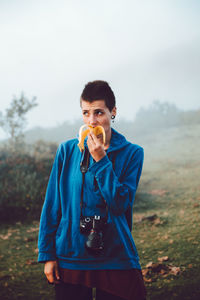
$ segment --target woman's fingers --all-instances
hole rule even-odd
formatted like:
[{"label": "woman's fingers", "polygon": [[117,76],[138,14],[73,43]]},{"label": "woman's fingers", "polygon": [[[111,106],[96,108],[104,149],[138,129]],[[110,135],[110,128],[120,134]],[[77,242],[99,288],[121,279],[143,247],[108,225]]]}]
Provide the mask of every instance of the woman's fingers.
[{"label": "woman's fingers", "polygon": [[87,143],[89,150],[93,158],[96,162],[100,160],[106,155],[103,145],[94,134],[92,132],[88,134],[88,138]]},{"label": "woman's fingers", "polygon": [[92,137],[91,133],[88,133],[88,136],[87,143],[90,153],[94,147],[95,149],[96,143],[94,141],[93,137]]},{"label": "woman's fingers", "polygon": [[97,136],[92,132],[90,133],[93,140],[95,144],[99,144],[103,145],[103,135],[101,134]]},{"label": "woman's fingers", "polygon": [[44,268],[44,272],[49,283],[54,283],[54,275],[53,277],[54,269],[54,261],[47,261],[45,264]]},{"label": "woman's fingers", "polygon": [[91,132],[89,133],[88,134],[88,139],[90,144],[94,146],[96,145],[95,137],[97,137]]},{"label": "woman's fingers", "polygon": [[89,132],[91,133],[88,133],[88,141],[91,147],[99,147],[99,146],[103,147],[103,145],[102,138],[96,137],[96,136],[93,132]]},{"label": "woman's fingers", "polygon": [[44,272],[48,281],[50,284],[57,283],[60,279],[58,267],[57,261],[47,261],[45,264],[44,268]]},{"label": "woman's fingers", "polygon": [[56,280],[58,280],[59,282],[60,278],[58,266],[58,264],[56,261],[55,268],[55,274]]}]

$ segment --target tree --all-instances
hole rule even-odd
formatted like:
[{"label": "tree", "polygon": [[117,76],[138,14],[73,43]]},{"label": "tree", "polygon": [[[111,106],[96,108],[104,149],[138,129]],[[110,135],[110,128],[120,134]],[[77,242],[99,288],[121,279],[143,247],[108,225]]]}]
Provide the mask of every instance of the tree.
[{"label": "tree", "polygon": [[33,97],[30,101],[29,99],[25,97],[23,93],[21,93],[21,95],[18,100],[15,96],[11,102],[10,107],[6,109],[5,115],[3,115],[1,111],[0,114],[0,125],[7,134],[9,135],[10,139],[10,144],[11,148],[16,150],[20,148],[22,145],[24,141],[24,130],[27,123],[26,116],[29,111],[33,108],[38,105],[36,102],[36,97]]},{"label": "tree", "polygon": [[135,124],[146,130],[151,129],[166,128],[172,126],[177,126],[180,122],[180,117],[181,111],[177,108],[175,104],[167,102],[160,102],[159,100],[155,100],[148,108],[141,108],[138,112],[135,118]]}]

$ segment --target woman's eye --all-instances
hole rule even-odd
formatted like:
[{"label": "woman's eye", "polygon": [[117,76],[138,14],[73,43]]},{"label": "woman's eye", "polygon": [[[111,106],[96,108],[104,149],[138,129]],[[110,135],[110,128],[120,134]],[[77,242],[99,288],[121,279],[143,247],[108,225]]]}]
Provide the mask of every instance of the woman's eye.
[{"label": "woman's eye", "polygon": [[86,116],[88,115],[88,112],[83,112],[83,115]]},{"label": "woman's eye", "polygon": [[98,115],[102,115],[104,113],[101,111],[97,111],[96,114]]}]

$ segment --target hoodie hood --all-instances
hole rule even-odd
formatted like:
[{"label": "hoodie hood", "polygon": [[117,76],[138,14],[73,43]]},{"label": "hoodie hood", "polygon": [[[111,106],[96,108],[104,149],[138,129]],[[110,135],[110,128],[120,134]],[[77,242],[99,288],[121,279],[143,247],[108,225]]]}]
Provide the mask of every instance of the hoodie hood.
[{"label": "hoodie hood", "polygon": [[111,130],[111,138],[110,145],[107,151],[107,153],[121,149],[125,147],[129,144],[130,144],[123,135],[119,133],[115,130],[112,127]]}]

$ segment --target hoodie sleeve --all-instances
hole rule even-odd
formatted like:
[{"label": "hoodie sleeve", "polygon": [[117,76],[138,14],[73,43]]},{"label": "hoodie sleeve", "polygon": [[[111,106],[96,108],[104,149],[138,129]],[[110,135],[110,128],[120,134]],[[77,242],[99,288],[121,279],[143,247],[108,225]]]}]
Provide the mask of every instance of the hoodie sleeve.
[{"label": "hoodie sleeve", "polygon": [[144,154],[143,152],[143,148],[140,147],[134,152],[133,156],[130,160],[126,169],[123,175],[120,180],[116,175],[113,169],[112,163],[109,159],[107,155],[99,161],[95,163],[90,167],[90,171],[92,172],[96,179],[101,193],[107,204],[109,209],[113,211],[114,214],[119,215],[125,213],[128,207],[133,205],[134,200],[136,191],[138,185],[142,170]]},{"label": "hoodie sleeve", "polygon": [[38,243],[39,253],[38,258],[38,262],[43,262],[56,259],[55,252],[55,236],[56,232],[60,219],[61,214],[60,205],[60,200],[59,183],[60,175],[62,167],[63,160],[61,151],[63,147],[60,145],[57,151],[56,155],[51,172],[47,188],[46,193],[44,204],[42,210],[40,222],[40,226]]}]

